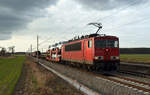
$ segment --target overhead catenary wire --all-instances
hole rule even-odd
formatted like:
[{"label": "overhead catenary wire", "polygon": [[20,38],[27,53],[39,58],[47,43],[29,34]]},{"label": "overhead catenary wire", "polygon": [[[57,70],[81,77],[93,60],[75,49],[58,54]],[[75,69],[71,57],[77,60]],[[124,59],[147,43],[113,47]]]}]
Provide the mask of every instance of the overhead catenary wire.
[{"label": "overhead catenary wire", "polygon": [[[118,25],[108,29],[106,29],[107,31],[112,30],[116,30],[117,29],[122,28],[127,25],[131,25],[132,23],[132,25],[136,23],[137,21],[139,23],[144,21],[149,20],[149,17],[145,17],[147,18],[142,18],[137,20],[126,22],[128,23]],[[148,3],[146,3],[146,6],[141,6],[144,7],[148,6]],[[109,22],[110,25],[112,22]],[[133,12],[132,15],[134,14]],[[141,9],[142,9],[142,8],[141,7]],[[106,24],[107,24],[107,23],[106,22]]]},{"label": "overhead catenary wire", "polygon": [[41,45],[45,43],[46,43],[54,37],[50,37],[48,38],[43,41],[38,44]]},{"label": "overhead catenary wire", "polygon": [[97,20],[97,22],[102,21],[108,18],[111,18],[116,15],[120,13],[124,10],[129,9],[127,8],[134,7],[131,5],[135,5],[138,1],[134,0],[130,3],[126,5],[128,6],[123,7],[118,11],[116,11],[111,14]]},{"label": "overhead catenary wire", "polygon": [[[106,24],[108,24],[108,25],[112,23],[112,21],[109,21],[112,20],[113,16],[116,16],[117,14],[120,14],[122,11],[127,9],[133,7],[132,5],[136,4],[137,3],[137,1],[132,2],[126,6],[121,9],[120,9],[120,11],[118,12],[118,11],[114,12],[111,14],[110,15],[106,16],[103,18],[98,19],[97,21],[99,21],[99,20],[102,19],[101,21]],[[113,28],[110,28],[106,30],[109,30],[109,29],[115,29],[119,27],[120,29],[121,25],[119,25],[116,27],[115,25]],[[145,3],[146,6],[149,6],[149,4],[148,4],[149,1],[147,1],[145,0],[144,2],[147,2],[147,3]],[[110,20],[106,20],[106,19],[111,18]],[[136,13],[132,13],[132,15]],[[145,7],[145,6],[142,6],[142,7]],[[109,23],[106,23],[106,22],[109,22]],[[143,9],[143,8],[140,8]],[[131,23],[132,23],[132,20]],[[106,20],[106,21],[105,20]],[[105,22],[104,22],[105,21]],[[133,21],[134,22],[134,21]],[[130,23],[129,23],[130,24]],[[113,25],[113,24],[112,24]]]},{"label": "overhead catenary wire", "polygon": [[139,23],[143,22],[148,21],[150,20],[150,17],[146,17],[148,18],[143,18],[138,20],[132,21],[121,25],[115,26],[117,27],[107,29],[107,31],[112,30],[114,30],[122,28],[122,25],[123,27],[129,25],[130,24],[134,25],[132,24],[137,24],[137,21]]}]

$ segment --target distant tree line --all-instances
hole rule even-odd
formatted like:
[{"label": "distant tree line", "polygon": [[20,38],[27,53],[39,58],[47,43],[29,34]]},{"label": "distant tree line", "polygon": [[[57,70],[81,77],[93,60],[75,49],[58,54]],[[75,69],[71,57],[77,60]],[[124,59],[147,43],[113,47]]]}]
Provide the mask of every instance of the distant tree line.
[{"label": "distant tree line", "polygon": [[24,52],[15,52],[15,54],[20,55],[20,54],[23,55],[26,53]]},{"label": "distant tree line", "polygon": [[120,48],[120,54],[150,54],[150,48]]}]

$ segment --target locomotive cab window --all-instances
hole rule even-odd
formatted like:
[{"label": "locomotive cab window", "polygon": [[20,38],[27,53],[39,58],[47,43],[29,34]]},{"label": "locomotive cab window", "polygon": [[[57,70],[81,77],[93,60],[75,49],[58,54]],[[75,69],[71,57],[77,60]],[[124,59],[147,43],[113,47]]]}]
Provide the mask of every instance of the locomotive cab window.
[{"label": "locomotive cab window", "polygon": [[106,48],[106,40],[95,40],[95,47],[98,48]]},{"label": "locomotive cab window", "polygon": [[91,48],[92,46],[92,40],[88,40],[88,48]]},{"label": "locomotive cab window", "polygon": [[118,41],[115,41],[115,42],[114,46],[117,47],[119,47],[119,45]]},{"label": "locomotive cab window", "polygon": [[118,46],[118,41],[116,40],[107,40],[107,47],[110,48],[117,48]]},{"label": "locomotive cab window", "polygon": [[115,48],[119,47],[119,43],[118,40],[95,40],[95,47],[98,48]]}]

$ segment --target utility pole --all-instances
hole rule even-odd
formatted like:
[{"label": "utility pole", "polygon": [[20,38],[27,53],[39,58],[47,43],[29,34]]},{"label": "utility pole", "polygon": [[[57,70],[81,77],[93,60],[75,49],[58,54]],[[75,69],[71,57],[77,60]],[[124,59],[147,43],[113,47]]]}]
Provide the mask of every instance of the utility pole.
[{"label": "utility pole", "polygon": [[15,51],[15,49],[14,51],[15,46],[10,46],[12,47],[8,47],[10,52],[11,52],[11,55],[13,55]]},{"label": "utility pole", "polygon": [[38,55],[39,47],[39,38],[37,34],[37,62],[39,62],[39,53]]},{"label": "utility pole", "polygon": [[30,47],[31,48],[30,55],[32,55],[32,43]]}]

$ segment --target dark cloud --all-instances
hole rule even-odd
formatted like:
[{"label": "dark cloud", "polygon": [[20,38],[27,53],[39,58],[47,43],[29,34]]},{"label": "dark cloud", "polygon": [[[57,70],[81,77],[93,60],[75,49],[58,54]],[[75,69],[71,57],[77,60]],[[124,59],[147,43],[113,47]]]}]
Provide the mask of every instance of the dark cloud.
[{"label": "dark cloud", "polygon": [[19,29],[25,28],[25,26],[35,18],[40,16],[45,14],[43,12],[43,14],[41,13],[43,9],[49,6],[50,5],[55,5],[57,1],[58,0],[0,0],[0,40],[5,40],[10,38],[13,31],[17,31]]},{"label": "dark cloud", "polygon": [[13,33],[10,32],[2,32],[2,34],[0,30],[0,40],[6,40],[11,38],[11,34]]},{"label": "dark cloud", "polygon": [[103,11],[110,10],[117,8],[126,7],[124,6],[128,7],[138,5],[146,2],[147,1],[149,0],[74,0],[76,1],[83,5],[84,7],[89,8],[90,8]]}]

